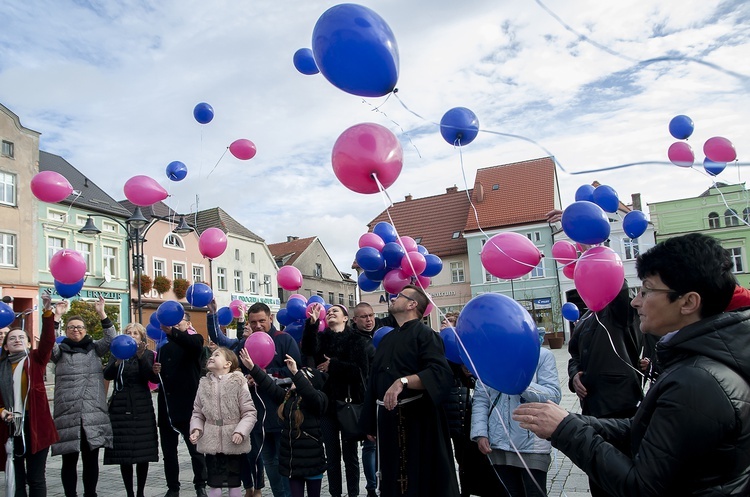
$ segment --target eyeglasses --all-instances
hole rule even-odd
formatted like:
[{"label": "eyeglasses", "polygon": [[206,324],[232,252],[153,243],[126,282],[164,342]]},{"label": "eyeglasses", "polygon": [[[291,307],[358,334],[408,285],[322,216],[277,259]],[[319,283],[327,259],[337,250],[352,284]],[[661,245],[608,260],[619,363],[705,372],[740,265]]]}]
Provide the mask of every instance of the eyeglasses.
[{"label": "eyeglasses", "polygon": [[396,299],[400,297],[402,297],[410,301],[415,302],[416,302],[416,300],[400,292],[397,295]]},{"label": "eyeglasses", "polygon": [[644,299],[650,294],[656,292],[667,293],[671,293],[679,296],[678,292],[669,288],[663,289],[652,288],[642,287],[638,294],[640,298]]},{"label": "eyeglasses", "polygon": [[67,326],[67,328],[68,331],[80,331],[85,330],[85,326],[83,325],[71,325]]}]

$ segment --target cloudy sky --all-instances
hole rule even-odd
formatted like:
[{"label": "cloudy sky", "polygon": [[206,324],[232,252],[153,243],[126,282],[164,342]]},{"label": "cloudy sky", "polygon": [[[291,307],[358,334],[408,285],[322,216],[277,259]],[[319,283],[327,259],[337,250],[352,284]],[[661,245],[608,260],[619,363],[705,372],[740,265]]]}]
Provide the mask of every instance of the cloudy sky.
[{"label": "cloudy sky", "polygon": [[[644,203],[697,195],[712,184],[701,168],[681,169],[668,163],[665,151],[673,141],[666,128],[673,115],[687,114],[697,126],[690,142],[702,164],[702,143],[711,136],[725,136],[735,144],[740,162],[747,165],[750,145],[750,5],[747,1],[635,0],[604,2],[573,0],[466,0],[368,0],[361,3],[384,17],[396,36],[400,60],[397,97],[363,99],[337,89],[321,76],[304,76],[295,70],[291,58],[297,49],[311,46],[311,33],[320,15],[337,2],[319,0],[255,1],[190,0],[6,0],[0,8],[0,101],[19,116],[23,125],[41,132],[41,149],[64,157],[117,199],[125,198],[121,186],[136,173],[154,176],[172,195],[168,202],[179,213],[219,206],[271,243],[284,240],[286,235],[319,236],[341,270],[349,271],[359,235],[386,204],[383,196],[349,192],[333,175],[329,156],[334,142],[346,128],[365,121],[385,125],[399,137],[405,153],[403,172],[388,192],[394,200],[440,194],[449,186],[472,184],[476,169],[554,154],[563,169],[558,170],[563,204],[571,203],[577,186],[595,180],[613,186],[627,203],[632,193],[641,193]],[[483,132],[460,152],[442,139],[437,124],[447,110],[460,105],[476,112]],[[259,150],[254,160],[241,161],[224,152],[238,138],[251,139]],[[165,166],[176,159],[188,164],[188,178],[178,184],[167,180]],[[216,118],[206,126],[192,119],[193,106],[202,101],[212,104]],[[729,182],[745,181],[745,169],[731,165],[718,179]]]}]

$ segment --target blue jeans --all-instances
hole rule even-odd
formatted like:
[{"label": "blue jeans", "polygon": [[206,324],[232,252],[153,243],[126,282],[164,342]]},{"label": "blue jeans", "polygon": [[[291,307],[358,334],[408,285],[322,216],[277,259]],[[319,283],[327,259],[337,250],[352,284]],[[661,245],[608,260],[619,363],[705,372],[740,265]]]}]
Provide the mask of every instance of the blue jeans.
[{"label": "blue jeans", "polygon": [[365,438],[362,448],[362,463],[366,481],[366,490],[374,490],[377,488],[376,463],[376,442],[372,442]]},{"label": "blue jeans", "polygon": [[291,497],[291,493],[289,479],[279,473],[279,457],[281,438],[281,432],[265,432],[265,439],[261,451],[267,477],[274,497]]}]

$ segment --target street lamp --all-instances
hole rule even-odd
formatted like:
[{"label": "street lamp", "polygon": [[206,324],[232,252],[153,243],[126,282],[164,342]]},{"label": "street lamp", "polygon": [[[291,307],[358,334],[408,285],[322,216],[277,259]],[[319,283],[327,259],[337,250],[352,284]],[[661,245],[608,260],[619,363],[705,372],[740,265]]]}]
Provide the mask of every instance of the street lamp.
[{"label": "street lamp", "polygon": [[[127,233],[128,248],[132,255],[132,261],[129,260],[127,275],[128,294],[130,294],[131,281],[130,276],[131,266],[135,273],[137,288],[137,322],[142,323],[141,276],[144,268],[143,245],[146,240],[145,236],[157,220],[171,220],[167,217],[153,216],[150,222],[143,214],[138,205],[134,212],[124,223],[113,217],[102,214],[88,214],[87,222],[78,232],[86,236],[93,237],[101,233],[94,223],[92,217],[102,217],[112,220],[122,227]],[[182,215],[178,225],[171,232],[181,236],[194,231],[187,223]],[[133,316],[132,307],[132,299],[128,298],[129,315]]]}]

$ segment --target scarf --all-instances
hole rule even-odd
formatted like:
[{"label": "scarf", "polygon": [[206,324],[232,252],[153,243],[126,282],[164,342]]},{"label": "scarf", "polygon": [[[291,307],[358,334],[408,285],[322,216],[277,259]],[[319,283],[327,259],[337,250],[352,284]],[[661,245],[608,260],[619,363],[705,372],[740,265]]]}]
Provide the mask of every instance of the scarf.
[{"label": "scarf", "polygon": [[[81,340],[77,342],[73,341],[68,338],[63,339],[61,343],[67,345],[70,352],[87,352],[89,347],[94,343],[92,339],[89,335],[85,335]],[[80,349],[82,350],[75,350]]]},{"label": "scarf", "polygon": [[[13,413],[14,419],[15,431],[20,432],[23,427],[22,419],[24,412],[21,388],[22,378],[24,367],[23,361],[27,360],[29,352],[25,351],[7,355],[0,360],[0,391],[5,409]],[[13,364],[17,364],[14,372],[12,368]],[[19,432],[13,435],[18,436]]]}]

